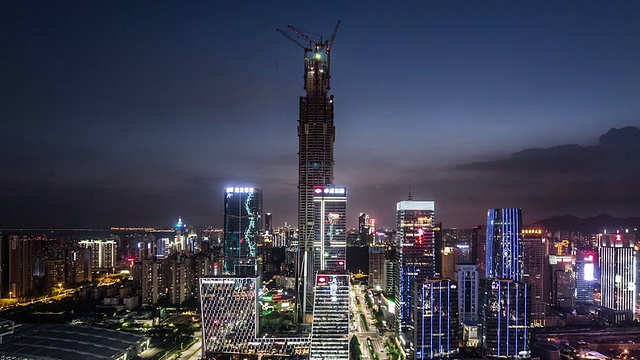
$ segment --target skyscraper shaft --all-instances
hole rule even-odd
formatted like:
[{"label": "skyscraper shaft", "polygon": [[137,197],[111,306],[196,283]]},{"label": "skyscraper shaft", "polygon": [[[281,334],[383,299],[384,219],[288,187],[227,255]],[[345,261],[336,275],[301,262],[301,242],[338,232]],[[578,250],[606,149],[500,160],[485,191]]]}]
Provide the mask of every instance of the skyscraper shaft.
[{"label": "skyscraper shaft", "polygon": [[303,313],[308,314],[312,311],[312,299],[308,298],[307,294],[312,294],[312,282],[308,279],[313,279],[318,269],[313,268],[314,218],[314,188],[333,184],[333,146],[335,138],[333,103],[333,96],[328,96],[329,86],[329,54],[325,48],[316,46],[315,51],[305,52],[305,84],[306,96],[300,97],[299,108],[299,122],[298,127],[299,147],[298,215],[300,258],[298,269],[299,273],[298,277],[301,281],[299,294],[301,301]]}]

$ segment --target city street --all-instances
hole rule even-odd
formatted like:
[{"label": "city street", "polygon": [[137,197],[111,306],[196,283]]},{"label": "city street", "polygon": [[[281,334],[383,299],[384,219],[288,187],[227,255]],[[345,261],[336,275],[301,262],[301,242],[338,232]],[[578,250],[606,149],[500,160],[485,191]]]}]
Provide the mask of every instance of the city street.
[{"label": "city street", "polygon": [[[367,307],[361,285],[353,285],[351,292],[351,305],[354,315],[354,319],[352,319],[352,330],[355,326],[355,333],[361,345],[363,359],[373,359],[369,349],[369,344],[368,339],[370,339],[372,348],[375,354],[376,353],[379,360],[387,360],[386,351],[384,347],[384,342],[385,338],[380,336],[375,324],[374,317],[370,312]],[[365,326],[361,320],[361,313],[366,320],[367,325]],[[357,307],[359,303],[360,308]]]}]

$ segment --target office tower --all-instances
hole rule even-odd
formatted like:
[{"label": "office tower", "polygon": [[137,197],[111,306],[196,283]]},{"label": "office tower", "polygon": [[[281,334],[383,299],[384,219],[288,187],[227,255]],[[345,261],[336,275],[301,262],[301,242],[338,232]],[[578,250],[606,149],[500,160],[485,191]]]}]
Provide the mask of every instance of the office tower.
[{"label": "office tower", "polygon": [[350,282],[349,273],[345,270],[319,270],[316,276],[311,337],[309,357],[310,360],[349,360],[349,292]]},{"label": "office tower", "polygon": [[601,234],[599,241],[599,259],[601,291],[601,305],[623,315],[631,316],[635,310],[637,266],[636,261],[635,240],[633,235],[616,233],[614,234]]},{"label": "office tower", "polygon": [[486,272],[486,226],[481,225],[477,225],[472,227],[471,244],[472,252],[471,256],[473,260],[478,266],[478,270],[480,278],[485,278]]},{"label": "office tower", "polygon": [[436,270],[435,255],[434,226],[434,215],[435,205],[433,201],[417,201],[409,200],[397,202],[397,213],[396,256],[398,267],[396,274],[396,293],[395,297],[396,305],[396,330],[409,338],[413,336],[413,323],[411,319],[412,305],[412,291],[414,287],[414,282],[419,279],[431,279],[435,277]]},{"label": "office tower", "polygon": [[521,236],[522,220],[521,209],[515,208],[503,208],[499,209],[489,209],[487,216],[486,243],[486,267],[485,278],[510,279],[516,281],[521,281],[522,273],[522,259]]},{"label": "office tower", "polygon": [[[395,248],[387,248],[385,255],[384,271],[385,273],[385,295],[392,298],[395,297],[397,287],[396,282],[398,277],[397,274],[399,264],[397,260]],[[395,304],[394,307],[391,311],[395,312]]]},{"label": "office tower", "polygon": [[265,215],[265,228],[264,230],[270,234],[273,234],[273,223],[272,214],[269,212],[268,211]]},{"label": "office tower", "polygon": [[72,248],[67,250],[66,263],[66,278],[65,283],[70,284],[74,284],[88,281],[92,281],[91,252],[89,248],[82,248]]},{"label": "office tower", "polygon": [[460,324],[468,323],[473,324],[477,324],[478,320],[479,292],[479,276],[478,269],[476,264],[458,264],[456,267],[456,278],[458,286],[458,290],[459,298],[458,303],[459,307],[458,311]]},{"label": "office tower", "polygon": [[174,251],[180,254],[185,253],[187,248],[186,239],[186,225],[182,221],[180,216],[177,223],[176,222],[174,242],[172,246]]},{"label": "office tower", "polygon": [[[336,35],[339,25],[339,21],[333,33],[327,41],[315,41],[301,31],[289,26],[294,32],[293,36],[278,28],[279,32],[304,50],[304,89],[307,95],[300,97],[299,102],[298,137],[299,136],[298,209],[299,249],[300,253],[296,275],[299,280],[298,292],[297,296],[301,309],[301,315],[307,315],[312,307],[313,300],[308,298],[309,282],[314,283],[305,272],[309,263],[313,263],[314,235],[314,188],[332,185],[334,160],[333,147],[335,137],[333,95],[328,95],[330,88],[330,63],[331,47]],[[297,39],[303,39],[303,44]]]},{"label": "office tower", "polygon": [[551,292],[550,303],[557,307],[568,309],[572,309],[574,306],[575,290],[575,276],[574,269],[575,259],[573,255],[549,255],[549,263],[551,278]]},{"label": "office tower", "polygon": [[115,267],[117,250],[116,242],[112,240],[90,239],[88,240],[83,240],[79,242],[79,246],[90,250],[91,262],[91,268],[95,271],[113,271]]},{"label": "office tower", "polygon": [[225,192],[224,209],[224,273],[251,277],[260,275],[258,265],[259,261],[258,244],[259,231],[262,227],[262,190],[249,187],[227,187]]},{"label": "office tower", "polygon": [[444,246],[440,252],[437,257],[441,258],[440,263],[441,268],[440,273],[440,277],[444,279],[455,279],[455,268],[457,263],[459,259],[459,252],[458,248],[449,246]]},{"label": "office tower", "polygon": [[543,231],[539,228],[526,228],[522,230],[524,255],[523,258],[523,273],[522,282],[529,285],[529,293],[531,300],[531,320],[534,327],[545,326],[545,315],[549,301],[549,292],[548,269],[547,263],[548,253],[547,241],[543,236]]},{"label": "office tower", "polygon": [[368,283],[369,287],[375,288],[382,291],[386,290],[385,268],[386,252],[386,246],[381,246],[372,245],[368,247],[369,265]]},{"label": "office tower", "polygon": [[597,263],[597,255],[595,250],[576,250],[576,257],[575,269],[576,277],[576,301],[579,303],[594,303],[594,289],[598,278],[596,270]]},{"label": "office tower", "polygon": [[526,284],[516,282],[510,279],[483,279],[481,283],[480,302],[480,337],[482,344],[483,355],[490,358],[515,358],[521,356],[526,357],[529,352],[530,333],[529,328],[529,296]]},{"label": "office tower", "polygon": [[375,219],[371,219],[368,214],[360,213],[358,226],[359,232],[359,245],[364,246],[372,244],[373,242],[375,230]]},{"label": "office tower", "polygon": [[487,214],[485,270],[485,278],[480,281],[480,329],[480,345],[485,356],[492,357],[507,357],[528,356],[530,341],[529,330],[530,324],[530,302],[528,285],[521,282],[523,277],[523,247],[521,230],[522,226],[521,210],[516,208],[503,208],[499,209],[489,209]]},{"label": "office tower", "polygon": [[260,286],[258,277],[246,277],[229,275],[217,277],[201,277],[199,282],[201,305],[203,349],[203,355],[208,357],[221,353],[249,353],[249,341],[258,337],[259,328],[259,303],[257,299]]},{"label": "office tower", "polygon": [[442,224],[441,222],[434,224],[434,243],[435,265],[435,271],[434,278],[446,278],[442,275],[443,269],[443,260],[444,244]]},{"label": "office tower", "polygon": [[346,188],[342,187],[331,186],[329,187],[318,187],[314,189],[314,227],[315,231],[314,252],[314,260],[313,267],[309,269],[315,279],[315,273],[320,270],[342,270],[346,269],[346,213],[347,195]]},{"label": "office tower", "polygon": [[418,360],[438,358],[449,358],[458,352],[458,293],[456,284],[450,280],[444,279],[433,279],[431,280],[419,280],[415,281],[414,300],[414,311],[415,325],[413,338],[415,343],[414,359]]}]

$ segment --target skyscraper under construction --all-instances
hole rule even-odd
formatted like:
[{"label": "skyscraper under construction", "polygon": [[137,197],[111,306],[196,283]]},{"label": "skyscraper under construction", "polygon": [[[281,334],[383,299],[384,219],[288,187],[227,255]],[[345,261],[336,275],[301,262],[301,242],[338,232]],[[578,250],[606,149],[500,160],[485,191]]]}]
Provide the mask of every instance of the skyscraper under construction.
[{"label": "skyscraper under construction", "polygon": [[297,289],[300,317],[306,322],[310,322],[310,317],[306,316],[312,314],[313,298],[313,288],[316,272],[320,269],[314,269],[313,262],[314,230],[314,188],[332,185],[334,160],[333,147],[335,137],[333,95],[328,95],[330,88],[330,59],[331,47],[339,26],[339,21],[329,40],[323,41],[321,37],[317,41],[293,26],[287,27],[292,31],[293,35],[278,29],[279,32],[304,50],[304,88],[306,95],[300,97],[298,126],[299,148],[298,213],[299,247],[297,266],[297,278],[299,282]]}]

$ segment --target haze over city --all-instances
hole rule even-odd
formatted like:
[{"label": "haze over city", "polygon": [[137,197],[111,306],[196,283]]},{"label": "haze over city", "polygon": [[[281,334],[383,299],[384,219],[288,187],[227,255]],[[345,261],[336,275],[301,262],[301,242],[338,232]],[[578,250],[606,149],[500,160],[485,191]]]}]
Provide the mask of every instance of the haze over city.
[{"label": "haze over city", "polygon": [[322,6],[303,3],[117,2],[12,2],[0,15],[0,98],[2,169],[0,227],[61,227],[172,226],[179,214],[190,224],[222,225],[223,187],[244,184],[263,189],[265,210],[273,213],[275,224],[297,224],[297,138],[298,97],[302,95],[302,52],[274,30],[290,24],[328,36],[339,18],[342,23],[332,51],[332,93],[335,97],[335,183],[349,187],[349,226],[354,226],[359,212],[367,212],[383,226],[394,226],[395,204],[412,191],[414,198],[436,201],[436,218],[449,227],[467,227],[485,221],[487,207],[521,207],[526,223],[559,214],[633,216],[640,215],[640,100],[640,4],[635,2],[563,1],[511,2],[428,1],[408,4],[378,1],[359,3],[324,2]]}]

